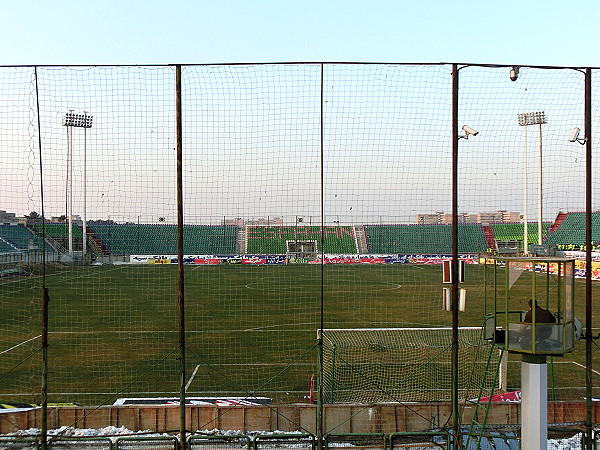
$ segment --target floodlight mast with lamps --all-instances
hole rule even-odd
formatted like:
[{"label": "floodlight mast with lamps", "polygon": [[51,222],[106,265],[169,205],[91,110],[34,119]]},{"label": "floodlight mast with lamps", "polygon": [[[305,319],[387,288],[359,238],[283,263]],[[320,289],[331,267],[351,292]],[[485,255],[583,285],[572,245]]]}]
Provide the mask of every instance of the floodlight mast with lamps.
[{"label": "floodlight mast with lamps", "polygon": [[72,221],[73,212],[72,211],[72,182],[73,178],[72,169],[72,151],[73,147],[72,136],[72,127],[84,128],[84,141],[83,168],[84,172],[83,179],[83,237],[82,252],[84,256],[87,254],[87,209],[86,205],[87,199],[87,129],[92,127],[93,116],[84,111],[83,113],[76,113],[70,111],[63,117],[63,126],[69,127],[67,135],[68,141],[68,170],[69,182],[67,186],[68,225],[69,247],[69,253],[72,257],[74,253],[73,248]]},{"label": "floodlight mast with lamps", "polygon": [[523,127],[524,133],[524,238],[525,254],[528,254],[528,228],[527,205],[527,126],[532,125],[538,125],[539,135],[538,162],[538,175],[539,181],[538,204],[538,244],[542,245],[542,226],[543,220],[542,216],[543,194],[542,190],[543,184],[542,146],[542,124],[546,124],[547,120],[544,111],[533,112],[518,114],[518,124]]}]

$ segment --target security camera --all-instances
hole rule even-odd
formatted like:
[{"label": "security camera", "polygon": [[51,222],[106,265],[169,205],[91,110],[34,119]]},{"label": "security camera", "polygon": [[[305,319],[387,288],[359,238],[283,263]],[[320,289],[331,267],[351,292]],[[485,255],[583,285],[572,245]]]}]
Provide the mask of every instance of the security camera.
[{"label": "security camera", "polygon": [[514,82],[515,81],[518,79],[519,73],[519,66],[513,66],[513,67],[510,72],[510,80]]},{"label": "security camera", "polygon": [[570,137],[569,138],[569,142],[574,142],[578,141],[578,137],[580,132],[580,128],[576,127],[572,130]]},{"label": "security camera", "polygon": [[471,135],[475,136],[479,133],[466,125],[463,125],[462,130],[465,131],[466,135]]},{"label": "security camera", "polygon": [[582,145],[586,144],[587,140],[586,138],[579,138],[580,130],[580,128],[576,127],[572,130],[571,134],[569,138],[569,142],[577,142]]}]

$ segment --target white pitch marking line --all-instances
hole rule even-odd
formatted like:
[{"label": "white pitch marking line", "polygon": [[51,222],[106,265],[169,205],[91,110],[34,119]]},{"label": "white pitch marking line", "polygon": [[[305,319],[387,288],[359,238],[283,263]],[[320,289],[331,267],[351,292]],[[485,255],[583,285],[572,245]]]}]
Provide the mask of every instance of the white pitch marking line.
[{"label": "white pitch marking line", "polygon": [[[565,361],[561,363],[571,363],[576,365],[584,369],[586,369],[586,366],[583,365],[574,361]],[[592,369],[592,372],[598,375],[600,375],[600,372],[597,371]]]},{"label": "white pitch marking line", "polygon": [[20,346],[37,339],[41,337],[41,335],[39,335],[32,338],[22,342],[10,348],[0,351],[0,355],[8,352]]},{"label": "white pitch marking line", "polygon": [[187,391],[193,380],[200,366],[201,365],[196,365],[196,366],[185,387],[185,391]]}]

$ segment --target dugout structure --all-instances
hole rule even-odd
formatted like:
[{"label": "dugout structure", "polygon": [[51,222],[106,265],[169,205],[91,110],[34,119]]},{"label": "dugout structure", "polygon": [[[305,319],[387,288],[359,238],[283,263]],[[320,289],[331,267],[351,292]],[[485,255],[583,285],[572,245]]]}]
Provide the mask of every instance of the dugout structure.
[{"label": "dugout structure", "polygon": [[[324,403],[419,402],[448,401],[451,396],[451,328],[386,328],[366,329],[325,329],[320,332],[323,340],[322,390]],[[460,396],[465,399],[476,397],[482,391],[497,393],[506,392],[506,358],[485,339],[482,327],[460,327],[459,332],[460,363],[459,372]],[[489,370],[490,365],[499,368],[498,374]]]}]

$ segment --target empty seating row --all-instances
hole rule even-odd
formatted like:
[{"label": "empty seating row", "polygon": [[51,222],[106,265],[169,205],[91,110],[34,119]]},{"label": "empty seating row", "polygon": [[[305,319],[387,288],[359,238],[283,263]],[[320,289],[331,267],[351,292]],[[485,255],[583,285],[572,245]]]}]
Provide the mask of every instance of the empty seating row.
[{"label": "empty seating row", "polygon": [[[47,237],[60,239],[68,237],[68,223],[45,223],[42,228],[42,224],[33,224],[31,228],[41,235],[43,231]],[[81,227],[76,224],[72,224],[72,235],[73,237],[81,239],[83,235],[83,231]]]},{"label": "empty seating row", "polygon": [[10,253],[18,251],[20,251],[21,250],[10,243],[4,240],[4,238],[0,237],[0,253]]},{"label": "empty seating row", "polygon": [[[166,224],[91,224],[89,227],[110,253],[115,255],[138,254],[162,254],[173,255],[177,254],[177,245],[178,239],[177,226]],[[185,254],[235,254],[236,230],[235,226],[186,225],[183,230]]]},{"label": "empty seating row", "polygon": [[[318,226],[248,226],[247,231],[247,254],[285,254],[293,251],[294,244],[300,242],[314,243],[314,252],[323,251],[330,254],[356,254],[357,250],[355,234],[353,226],[326,226],[322,228]],[[322,240],[323,249],[320,248]]]},{"label": "empty seating row", "polygon": [[[301,226],[247,226],[246,231],[246,254],[280,254],[293,253],[298,249],[335,254],[354,254],[358,252],[354,226],[337,225],[336,226]],[[396,224],[392,225],[364,225],[368,252],[373,253],[414,254],[451,254],[451,225]],[[92,233],[108,252],[115,255],[138,254],[177,254],[177,226],[168,224],[92,224],[88,225]],[[184,230],[184,254],[236,254],[237,226],[198,225],[185,225]],[[0,225],[0,254],[42,248],[42,224],[31,224],[33,231],[22,225]],[[568,245],[585,246],[585,212],[574,212],[565,214],[561,224],[545,238],[544,244],[554,247]],[[464,253],[485,252],[487,247],[482,224],[458,224],[459,252]],[[523,241],[524,223],[490,224],[494,237],[498,241]],[[44,229],[46,236],[58,240],[68,237],[68,224],[46,223]],[[592,217],[592,243],[600,242],[600,212],[593,212]],[[530,223],[528,229],[528,243],[538,243],[538,223]],[[83,235],[81,227],[73,223],[73,237],[81,239]],[[550,223],[543,223],[544,234],[549,229]]]},{"label": "empty seating row", "polygon": [[39,237],[35,236],[27,227],[20,225],[8,225],[4,224],[0,226],[0,241],[4,243],[0,248],[0,252],[15,252],[36,249],[41,249],[43,246],[43,240]]},{"label": "empty seating row", "polygon": [[[585,222],[586,216],[584,212],[571,212],[566,214],[563,221],[558,228],[548,235],[543,244],[553,247],[560,245],[570,244],[578,246],[583,246],[586,242],[586,224]],[[592,222],[592,243],[596,243],[600,241],[600,211],[598,212],[593,212],[591,216]]]},{"label": "empty seating row", "polygon": [[[452,252],[451,225],[366,225],[365,229],[370,253],[429,254],[447,254]],[[460,224],[458,228],[458,251],[462,253],[471,253],[484,252],[487,248],[482,224]]]},{"label": "empty seating row", "polygon": [[[497,241],[507,242],[508,241],[523,241],[524,237],[524,223],[496,223],[491,225],[494,237]],[[537,244],[539,236],[537,223],[528,223],[527,240],[529,244]],[[550,227],[551,223],[542,223],[542,236],[545,236],[549,227]]]}]

